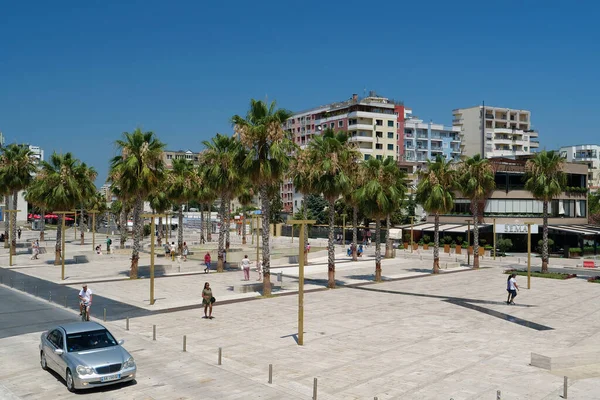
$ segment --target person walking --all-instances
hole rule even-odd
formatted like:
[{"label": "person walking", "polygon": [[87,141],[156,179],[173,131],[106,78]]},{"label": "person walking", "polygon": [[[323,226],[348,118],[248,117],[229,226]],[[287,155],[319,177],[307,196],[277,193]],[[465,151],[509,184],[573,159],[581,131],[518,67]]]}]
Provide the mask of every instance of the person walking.
[{"label": "person walking", "polygon": [[514,274],[509,275],[508,279],[507,280],[507,291],[508,293],[507,304],[510,304],[514,305],[514,299],[517,295],[517,290],[519,290],[519,288],[516,282],[516,274],[512,273]]},{"label": "person walking", "polygon": [[248,259],[248,255],[245,255],[241,262],[241,266],[243,270],[244,275],[244,279],[245,281],[249,281],[250,279],[250,260]]},{"label": "person walking", "polygon": [[170,253],[172,261],[175,261],[175,254],[176,250],[175,243],[174,240],[171,244],[170,249]]},{"label": "person walking", "polygon": [[204,257],[205,267],[204,271],[205,273],[209,273],[211,265],[211,257],[209,252],[207,252]]},{"label": "person walking", "polygon": [[35,240],[32,245],[32,254],[33,254],[31,258],[32,260],[34,259],[38,259],[39,251],[39,241],[37,240]]},{"label": "person walking", "polygon": [[[207,282],[206,281],[202,292],[202,296],[203,300],[202,303],[204,307],[204,317],[202,318],[209,319],[213,319],[212,314],[212,306],[215,300],[214,299],[210,286],[211,285]],[[207,313],[207,309],[208,311],[208,316]]]},{"label": "person walking", "polygon": [[185,241],[183,244],[183,254],[184,260],[182,261],[187,261],[187,257],[189,250],[187,245]]},{"label": "person walking", "polygon": [[21,228],[19,227],[17,231],[18,239],[20,240],[22,232]]},{"label": "person walking", "polygon": [[256,270],[258,273],[258,277],[257,281],[261,281],[262,279],[262,261],[259,260],[257,263]]},{"label": "person walking", "polygon": [[107,254],[110,254],[110,249],[112,242],[112,241],[107,234],[106,238],[106,242]]}]

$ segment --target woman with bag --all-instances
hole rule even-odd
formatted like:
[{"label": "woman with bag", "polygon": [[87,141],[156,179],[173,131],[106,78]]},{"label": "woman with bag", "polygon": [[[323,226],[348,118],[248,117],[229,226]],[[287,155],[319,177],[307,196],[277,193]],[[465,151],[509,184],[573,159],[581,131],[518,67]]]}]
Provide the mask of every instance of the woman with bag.
[{"label": "woman with bag", "polygon": [[[204,288],[202,292],[202,296],[203,300],[202,303],[204,307],[204,317],[202,318],[209,319],[213,319],[212,314],[212,306],[215,301],[215,299],[212,294],[212,291],[208,282],[205,282]],[[208,310],[208,317],[207,314],[207,308]]]}]

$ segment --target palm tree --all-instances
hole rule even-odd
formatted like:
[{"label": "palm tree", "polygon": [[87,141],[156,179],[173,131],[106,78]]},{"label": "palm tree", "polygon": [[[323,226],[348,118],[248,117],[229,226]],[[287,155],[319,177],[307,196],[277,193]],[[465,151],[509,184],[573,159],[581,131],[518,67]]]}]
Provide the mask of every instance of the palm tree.
[{"label": "palm tree", "polygon": [[554,198],[561,194],[566,183],[566,175],[563,170],[565,161],[557,152],[551,151],[542,151],[537,154],[526,162],[525,189],[531,192],[534,197],[543,202],[542,269],[543,274],[548,272],[548,203]]},{"label": "palm tree", "polygon": [[400,207],[406,191],[406,186],[405,182],[406,176],[404,172],[399,169],[395,161],[391,158],[387,158],[383,161],[371,158],[361,165],[361,172],[364,185],[357,190],[356,197],[365,211],[367,215],[374,219],[376,224],[375,233],[376,246],[375,248],[376,262],[375,281],[381,281],[381,220],[396,210]]},{"label": "palm tree", "polygon": [[[130,279],[137,279],[141,237],[143,233],[143,220],[141,216],[144,201],[150,193],[153,193],[162,181],[164,173],[164,163],[162,157],[165,145],[157,138],[153,132],[143,132],[138,128],[133,133],[123,132],[123,138],[115,142],[121,154],[112,159],[109,174],[109,181],[119,187],[123,200],[131,199],[133,203],[133,244],[130,274]],[[122,230],[127,228],[122,226]]]},{"label": "palm tree", "polygon": [[439,273],[439,216],[453,209],[454,203],[454,195],[452,191],[456,187],[455,176],[455,171],[451,162],[438,155],[434,161],[427,160],[426,168],[419,173],[420,178],[417,188],[416,201],[422,205],[423,209],[429,213],[434,215],[434,249],[433,272],[435,274]]},{"label": "palm tree", "polygon": [[348,140],[347,132],[336,132],[327,128],[322,134],[315,137],[310,141],[307,148],[309,165],[308,178],[310,185],[316,193],[322,194],[329,204],[328,265],[328,288],[335,288],[335,260],[334,235],[335,201],[342,195],[352,190],[350,171],[357,168],[360,153]]},{"label": "palm tree", "polygon": [[[73,157],[71,153],[61,154],[53,153],[48,162],[42,160],[40,169],[30,187],[30,192],[35,193],[35,196],[43,196],[44,200],[43,204],[48,210],[63,211],[70,210],[83,202],[85,198],[94,187],[94,181],[96,177],[96,171],[79,160]],[[55,250],[55,265],[59,265],[61,257],[61,238],[64,233],[60,227],[57,231]],[[59,213],[58,226],[61,227],[63,215]]]},{"label": "palm tree", "polygon": [[223,262],[223,253],[225,250],[225,240],[228,229],[229,213],[228,206],[229,202],[243,182],[244,177],[242,172],[240,166],[244,159],[245,153],[240,143],[236,138],[218,134],[209,141],[202,142],[206,149],[203,156],[204,168],[204,174],[203,179],[214,191],[219,193],[220,197],[220,207],[221,227],[219,231],[219,235],[217,271],[222,272],[224,267]]},{"label": "palm tree", "polygon": [[[12,202],[11,206],[15,211],[18,207],[18,192],[26,188],[32,182],[36,167],[33,161],[32,154],[28,147],[12,144],[3,148],[0,157],[0,182],[6,193],[12,195]],[[16,255],[17,214],[14,212],[10,214],[12,227],[10,232],[11,244],[11,252]],[[7,195],[4,199],[8,199]],[[8,237],[5,242],[8,242]],[[8,208],[8,201],[6,204]]]},{"label": "palm tree", "polygon": [[191,162],[184,159],[174,159],[172,165],[172,169],[168,172],[166,181],[168,189],[168,196],[172,201],[178,205],[178,251],[181,255],[183,251],[183,209],[185,204],[196,197],[198,189],[199,179],[196,173],[196,170]]},{"label": "palm tree", "polygon": [[254,191],[249,182],[241,184],[240,190],[237,195],[238,200],[242,207],[242,211],[243,215],[241,231],[242,235],[242,244],[245,245],[247,241],[246,236],[246,218],[249,205],[251,204],[254,198]]},{"label": "palm tree", "polygon": [[295,147],[289,133],[283,130],[282,124],[292,115],[290,111],[283,109],[276,109],[276,102],[271,102],[268,106],[265,102],[252,99],[250,103],[250,108],[245,118],[238,115],[232,116],[232,123],[235,128],[235,133],[248,152],[243,164],[244,169],[248,171],[251,181],[258,187],[261,200],[262,228],[263,281],[264,285],[263,294],[267,296],[271,294],[270,276],[270,232],[269,227],[270,203],[268,193],[269,185],[280,181],[289,165],[289,159]]},{"label": "palm tree", "polygon": [[148,200],[150,204],[151,209],[156,213],[160,214],[161,216],[158,217],[158,225],[157,244],[159,247],[162,246],[163,233],[163,219],[162,215],[166,213],[172,206],[171,200],[163,190],[159,189],[149,195]]},{"label": "palm tree", "polygon": [[471,200],[471,206],[473,214],[473,247],[474,251],[473,264],[473,268],[479,268],[479,208],[480,204],[485,202],[490,193],[495,189],[495,178],[493,169],[488,159],[483,158],[478,154],[463,161],[458,168],[458,188],[463,195]]}]

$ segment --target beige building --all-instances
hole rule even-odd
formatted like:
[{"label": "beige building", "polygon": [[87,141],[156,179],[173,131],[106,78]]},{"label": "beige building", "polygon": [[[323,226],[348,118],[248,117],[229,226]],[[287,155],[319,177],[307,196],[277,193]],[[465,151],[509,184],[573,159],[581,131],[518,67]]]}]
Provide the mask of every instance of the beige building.
[{"label": "beige building", "polygon": [[565,146],[561,147],[559,151],[561,156],[565,158],[569,162],[583,164],[588,166],[588,188],[592,191],[596,191],[600,189],[600,145],[595,145],[583,145]]},{"label": "beige building", "polygon": [[173,160],[178,159],[184,159],[190,161],[193,165],[197,166],[199,164],[200,152],[193,152],[190,150],[180,150],[176,151],[168,150],[163,151],[163,160],[167,169],[172,169]]},{"label": "beige building", "polygon": [[487,158],[496,157],[511,157],[529,155],[539,147],[538,133],[532,129],[531,118],[531,111],[487,106],[482,106],[453,110],[453,127],[458,128],[460,132],[462,155],[470,157],[478,153]]}]

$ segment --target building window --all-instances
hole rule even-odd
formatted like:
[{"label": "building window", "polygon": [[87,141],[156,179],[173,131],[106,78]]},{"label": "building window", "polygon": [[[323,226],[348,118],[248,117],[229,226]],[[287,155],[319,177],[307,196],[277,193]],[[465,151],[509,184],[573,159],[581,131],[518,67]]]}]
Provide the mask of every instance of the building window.
[{"label": "building window", "polygon": [[344,125],[343,120],[339,120],[341,121],[338,121],[338,127],[342,128]]},{"label": "building window", "polygon": [[364,160],[366,161],[370,159],[372,157],[368,154],[365,154],[364,156]]},{"label": "building window", "polygon": [[376,132],[376,137],[381,138],[383,137],[383,132],[377,131]]},{"label": "building window", "polygon": [[383,158],[383,156],[381,155],[376,155],[376,159],[378,160],[382,160]]},{"label": "building window", "polygon": [[392,120],[388,120],[387,125],[389,127],[394,127],[394,121]]},{"label": "building window", "polygon": [[387,138],[389,139],[393,139],[394,137],[394,133],[392,132],[387,132]]},{"label": "building window", "polygon": [[393,151],[394,149],[394,145],[392,144],[388,144],[387,146],[387,150],[391,150]]},{"label": "building window", "polygon": [[389,155],[386,157],[389,159],[393,159],[393,156]]},{"label": "building window", "polygon": [[333,128],[335,127],[335,123],[333,122],[330,123],[330,128],[334,129]]},{"label": "building window", "polygon": [[383,145],[380,143],[376,143],[376,147],[374,148],[379,149],[383,149]]},{"label": "building window", "polygon": [[383,120],[381,120],[377,119],[376,121],[376,125],[379,126],[383,126]]}]

